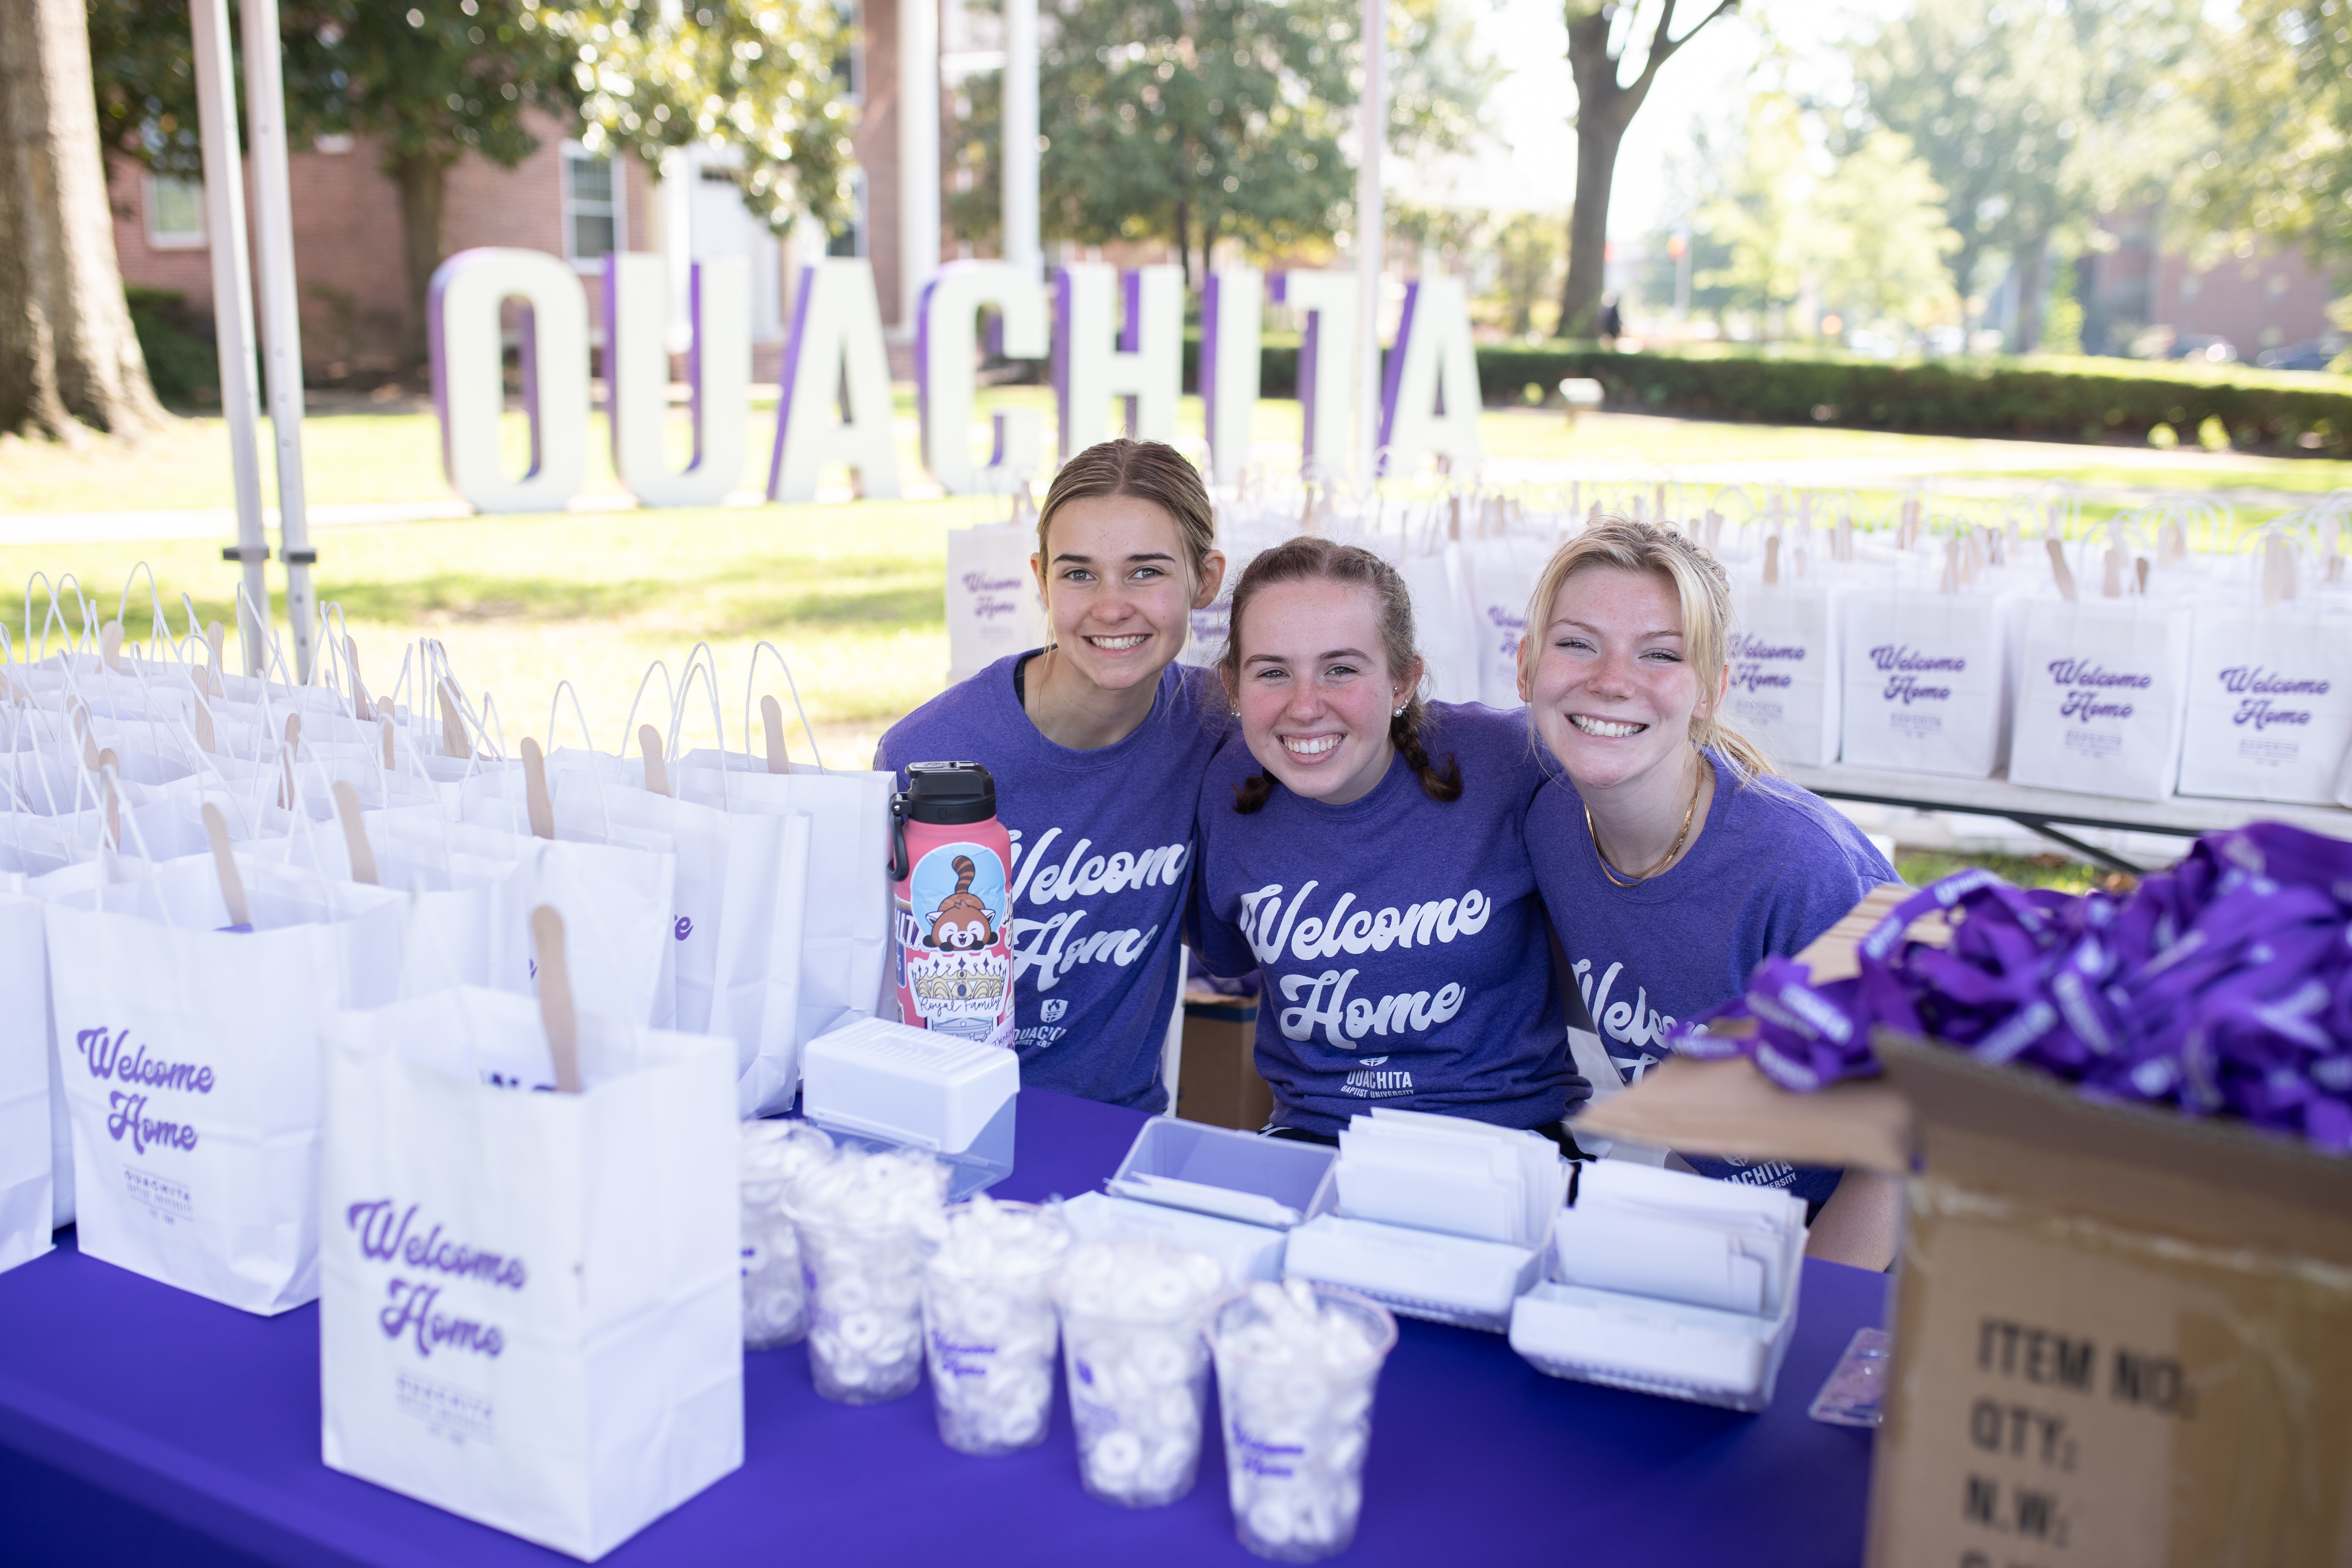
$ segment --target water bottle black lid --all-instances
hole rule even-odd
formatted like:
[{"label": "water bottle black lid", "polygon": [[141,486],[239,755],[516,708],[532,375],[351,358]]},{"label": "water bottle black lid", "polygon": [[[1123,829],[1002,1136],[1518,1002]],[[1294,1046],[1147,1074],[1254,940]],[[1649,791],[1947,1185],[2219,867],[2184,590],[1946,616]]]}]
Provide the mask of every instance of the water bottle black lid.
[{"label": "water bottle black lid", "polygon": [[983,765],[971,762],[918,762],[908,765],[908,817],[913,821],[940,825],[959,825],[987,821],[997,815],[993,778]]}]

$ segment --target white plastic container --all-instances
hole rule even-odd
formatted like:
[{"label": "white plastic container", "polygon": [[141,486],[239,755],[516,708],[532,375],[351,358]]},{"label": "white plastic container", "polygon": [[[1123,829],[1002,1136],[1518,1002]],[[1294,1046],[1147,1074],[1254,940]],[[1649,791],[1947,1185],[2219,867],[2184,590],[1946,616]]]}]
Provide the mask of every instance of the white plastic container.
[{"label": "white plastic container", "polygon": [[1805,1243],[1804,1204],[1786,1193],[1634,1164],[1603,1162],[1584,1168],[1575,1205],[1556,1217],[1545,1281],[1515,1303],[1508,1332],[1514,1349],[1546,1373],[1741,1410],[1758,1410],[1768,1405],[1794,1327]]},{"label": "white plastic container", "polygon": [[1160,1116],[1147,1122],[1106,1186],[1116,1196],[1274,1229],[1295,1226],[1323,1204],[1337,1154],[1328,1146],[1265,1137]]},{"label": "white plastic container", "polygon": [[1015,1107],[1019,1087],[1019,1058],[1003,1047],[866,1017],[810,1041],[804,1052],[803,1114],[832,1133],[931,1152],[952,1169],[950,1199],[963,1197],[999,1180],[1013,1169]]},{"label": "white plastic container", "polygon": [[1125,1237],[1146,1237],[1212,1256],[1235,1284],[1255,1280],[1280,1281],[1287,1232],[1095,1192],[1068,1200],[1062,1205],[1064,1217],[1080,1241],[1108,1241]]},{"label": "white plastic container", "polygon": [[1513,1301],[1534,1283],[1539,1270],[1541,1255],[1537,1249],[1323,1214],[1291,1231],[1284,1262],[1286,1279],[1345,1286],[1407,1315],[1498,1332],[1507,1328]]}]

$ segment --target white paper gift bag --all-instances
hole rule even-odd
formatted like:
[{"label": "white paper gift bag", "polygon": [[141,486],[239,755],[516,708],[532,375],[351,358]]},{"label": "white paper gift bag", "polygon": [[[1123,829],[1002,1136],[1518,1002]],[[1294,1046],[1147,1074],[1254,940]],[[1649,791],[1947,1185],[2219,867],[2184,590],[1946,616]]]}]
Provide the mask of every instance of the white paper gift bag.
[{"label": "white paper gift bag", "polygon": [[2329,804],[2352,736],[2352,617],[2282,604],[2269,609],[2200,605],[2196,618],[2179,787],[2180,794],[2293,804]]},{"label": "white paper gift bag", "polygon": [[54,1173],[58,1155],[70,1148],[60,1141],[62,1100],[53,1081],[40,901],[26,893],[21,873],[0,873],[0,1271],[50,1250],[52,1230],[58,1219]]},{"label": "white paper gift bag", "polygon": [[1448,542],[1431,552],[1405,553],[1396,563],[1411,595],[1416,641],[1424,661],[1424,689],[1433,700],[1457,702],[1480,700],[1480,638],[1473,619],[1469,588],[1459,545]]},{"label": "white paper gift bag", "polygon": [[318,1039],[329,1011],[390,1002],[402,947],[402,899],[381,889],[329,882],[312,871],[236,858],[243,921],[233,920],[215,861],[208,857],[152,865],[121,862],[134,880],[56,895],[44,908],[58,1069],[63,1076],[72,1124],[79,1247],[85,1254],[246,1310],[273,1314],[317,1295],[317,1160],[320,1107]]},{"label": "white paper gift bag", "polygon": [[1511,709],[1520,705],[1517,685],[1520,644],[1527,634],[1528,603],[1551,549],[1549,537],[1518,532],[1463,542],[1457,547],[1465,563],[1471,634],[1477,661],[1477,700],[1490,707]]},{"label": "white paper gift bag", "polygon": [[1884,591],[1864,586],[1846,596],[1842,662],[1843,682],[1841,758],[1845,764],[1974,778],[1990,778],[2004,762],[2011,708],[2008,667],[2014,601],[2009,596],[1980,592]]},{"label": "white paper gift bag", "polygon": [[593,1560],[742,1464],[743,1433],[733,1046],[721,1038],[648,1031],[579,1015],[577,1092],[541,1092],[555,1076],[537,1005],[522,996],[464,988],[334,1018],[328,1028],[320,1332],[324,1460],[328,1466],[584,1560]]},{"label": "white paper gift bag", "polygon": [[949,531],[945,611],[950,640],[950,684],[966,679],[1002,658],[1038,647],[1049,641],[1044,608],[1030,565],[1037,534],[1032,522],[1003,522]]},{"label": "white paper gift bag", "polygon": [[2023,607],[2009,777],[2016,784],[2158,802],[2172,795],[2187,710],[2191,612],[2185,603],[2135,596],[2081,600],[2035,599]]},{"label": "white paper gift bag", "polygon": [[1821,581],[1766,583],[1748,576],[1736,585],[1735,625],[1725,648],[1730,672],[1724,710],[1729,722],[1777,762],[1798,766],[1823,766],[1838,762],[1842,742],[1845,679],[1843,673],[1844,584]]}]

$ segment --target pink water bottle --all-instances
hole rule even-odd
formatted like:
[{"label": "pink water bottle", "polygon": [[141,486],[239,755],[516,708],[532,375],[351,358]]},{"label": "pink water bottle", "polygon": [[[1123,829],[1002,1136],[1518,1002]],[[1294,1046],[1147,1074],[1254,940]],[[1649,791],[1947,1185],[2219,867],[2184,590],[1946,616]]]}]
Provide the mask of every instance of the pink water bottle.
[{"label": "pink water bottle", "polygon": [[908,764],[909,789],[892,795],[892,858],[898,994],[904,1020],[908,1025],[1011,1047],[1015,1035],[1013,960],[1009,938],[1011,842],[996,816],[994,784],[986,767],[970,762],[926,762]]}]

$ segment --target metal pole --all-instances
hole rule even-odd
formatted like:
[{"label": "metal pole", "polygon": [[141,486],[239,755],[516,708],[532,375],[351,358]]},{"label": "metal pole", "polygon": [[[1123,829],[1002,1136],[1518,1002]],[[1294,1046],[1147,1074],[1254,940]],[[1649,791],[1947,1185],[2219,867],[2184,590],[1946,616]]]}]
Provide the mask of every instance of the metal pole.
[{"label": "metal pole", "polygon": [[1385,225],[1382,183],[1386,97],[1386,0],[1361,0],[1363,89],[1360,106],[1360,151],[1355,212],[1355,237],[1359,287],[1359,473],[1368,491],[1376,479],[1382,392],[1379,335]]},{"label": "metal pole", "polygon": [[940,0],[898,0],[898,150],[900,219],[899,334],[912,338],[921,289],[938,271],[940,254]]},{"label": "metal pole", "polygon": [[1037,0],[1004,0],[1006,60],[1003,80],[1001,169],[1002,178],[1001,206],[1003,254],[1030,280],[1041,273],[1038,50]]},{"label": "metal pole", "polygon": [[312,679],[316,631],[311,571],[316,556],[308,538],[301,436],[304,405],[298,285],[291,227],[288,135],[284,106],[278,0],[239,0],[245,58],[247,128],[251,149],[263,353],[278,479],[280,558],[285,564],[288,608],[298,681]]},{"label": "metal pole", "polygon": [[244,205],[242,162],[235,117],[236,94],[226,0],[192,0],[191,15],[217,348],[223,407],[229,434],[240,543],[224,550],[223,559],[242,562],[245,587],[252,607],[239,616],[239,637],[248,674],[260,675],[266,668],[271,601],[263,563],[268,559],[256,441],[258,415],[255,390],[254,325]]}]

